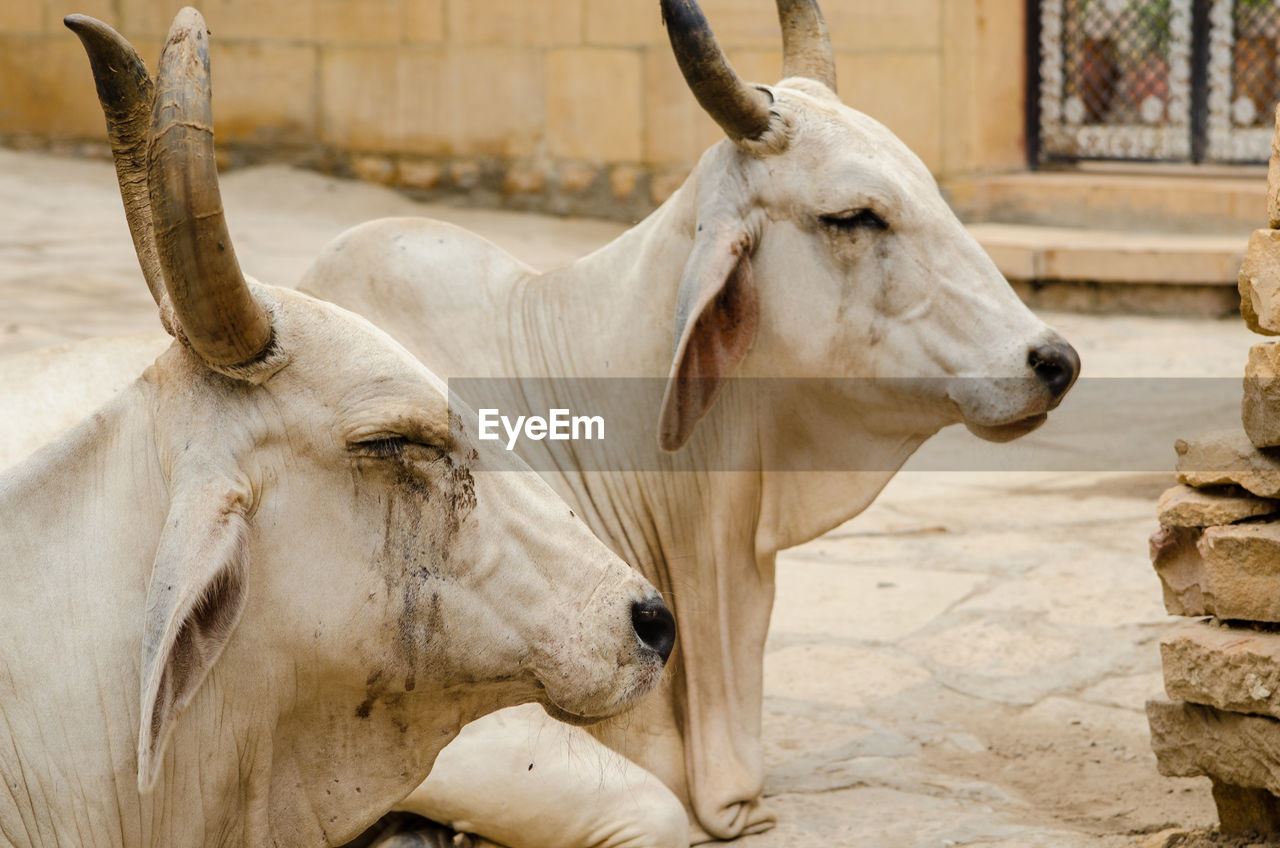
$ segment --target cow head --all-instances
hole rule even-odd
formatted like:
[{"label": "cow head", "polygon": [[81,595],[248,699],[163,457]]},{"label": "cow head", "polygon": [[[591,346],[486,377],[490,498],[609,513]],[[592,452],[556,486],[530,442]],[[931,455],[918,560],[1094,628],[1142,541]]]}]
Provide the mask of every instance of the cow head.
[{"label": "cow head", "polygon": [[[186,8],[173,23],[154,88],[134,50],[113,30],[87,17],[67,18],[89,53],[108,123],[135,245],[164,322],[177,341],[143,377],[154,400],[154,439],[170,500],[147,592],[141,676],[139,783],[144,790],[156,780],[177,716],[210,679],[231,701],[249,689],[282,699],[278,709],[324,728],[398,728],[427,725],[439,749],[460,723],[502,706],[539,700],[553,716],[582,722],[616,713],[655,685],[674,641],[673,619],[651,586],[606,549],[535,474],[495,443],[478,441],[473,413],[450,402],[444,385],[384,333],[349,312],[299,294],[247,281],[239,269],[222,213],[213,154],[206,28],[198,13]],[[420,749],[395,736],[398,757],[418,757]],[[286,692],[273,691],[268,681],[279,674]],[[228,696],[224,683],[244,684]]]},{"label": "cow head", "polygon": [[844,386],[873,405],[878,395],[895,411],[909,406],[914,420],[885,423],[927,435],[958,420],[982,438],[1003,442],[1033,430],[1061,400],[1079,373],[1076,351],[1021,303],[1001,274],[947,206],[925,164],[882,124],[844,105],[837,96],[834,63],[824,23],[815,0],[776,0],[784,38],[784,80],[772,87],[741,82],[721,52],[695,0],[661,0],[675,58],[698,101],[729,137],[707,152],[682,191],[693,191],[696,216],[694,247],[682,276],[676,320],[676,352],[661,420],[661,442],[668,451],[681,447],[729,374],[765,377],[877,378],[881,388]]}]

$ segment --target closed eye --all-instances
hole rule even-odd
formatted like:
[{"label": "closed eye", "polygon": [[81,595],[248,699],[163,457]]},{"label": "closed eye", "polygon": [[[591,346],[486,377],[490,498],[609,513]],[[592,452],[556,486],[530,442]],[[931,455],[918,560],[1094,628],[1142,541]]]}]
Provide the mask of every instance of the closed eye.
[{"label": "closed eye", "polygon": [[859,230],[868,230],[881,232],[889,230],[889,226],[885,219],[870,208],[863,208],[856,210],[829,215],[823,215],[818,218],[825,227],[844,232]]},{"label": "closed eye", "polygon": [[409,443],[408,439],[402,436],[394,435],[386,435],[356,442],[349,446],[352,452],[359,455],[378,458],[394,458],[403,455]]},{"label": "closed eye", "polygon": [[444,444],[426,443],[401,435],[387,434],[354,441],[348,445],[348,451],[357,458],[392,461],[413,466],[424,464],[433,464],[446,456],[450,449],[451,442],[447,439]]}]

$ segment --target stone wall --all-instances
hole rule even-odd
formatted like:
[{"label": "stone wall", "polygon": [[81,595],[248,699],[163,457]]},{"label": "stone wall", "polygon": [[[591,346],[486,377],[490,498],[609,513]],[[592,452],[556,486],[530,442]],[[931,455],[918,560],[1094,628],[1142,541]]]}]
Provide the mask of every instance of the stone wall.
[{"label": "stone wall", "polygon": [[[703,149],[721,136],[684,87],[661,26],[657,0],[207,0],[201,7],[213,34],[214,105],[220,151],[227,164],[286,160],[434,193],[464,191],[481,203],[628,216],[642,214],[674,190]],[[1023,166],[1024,3],[1001,0],[824,0],[844,99],[893,128],[939,176],[1014,169]],[[178,0],[5,0],[0,3],[0,144],[103,154],[103,128],[85,58],[77,41],[59,22],[73,10],[100,17],[122,32],[153,66]],[[781,64],[777,19],[771,0],[703,0],[702,5],[737,69],[748,79],[776,82]]]},{"label": "stone wall", "polygon": [[[1272,842],[1280,837],[1280,568],[1280,377],[1280,343],[1272,341],[1251,347],[1243,379],[1242,427],[1176,441],[1178,485],[1164,493],[1157,507],[1161,528],[1150,540],[1151,559],[1161,580],[1166,609],[1170,614],[1199,619],[1181,624],[1160,641],[1167,700],[1149,700],[1147,710],[1160,773],[1167,776],[1210,777],[1223,833],[1260,834]],[[1242,316],[1251,331],[1270,336],[1280,335],[1280,110],[1278,106],[1267,188],[1268,228],[1254,231],[1239,277]]]}]

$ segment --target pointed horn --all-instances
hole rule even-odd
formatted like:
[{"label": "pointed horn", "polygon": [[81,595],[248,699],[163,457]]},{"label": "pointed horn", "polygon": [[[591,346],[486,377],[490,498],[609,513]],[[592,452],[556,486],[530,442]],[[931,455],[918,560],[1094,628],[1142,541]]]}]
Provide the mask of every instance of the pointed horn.
[{"label": "pointed horn", "polygon": [[696,0],[662,0],[661,5],[664,20],[675,57],[686,81],[702,108],[716,121],[730,138],[734,141],[759,137],[769,127],[771,95],[744,83],[732,68],[716,40]]},{"label": "pointed horn", "polygon": [[151,129],[149,157],[150,196],[158,256],[175,313],[191,348],[211,366],[244,365],[258,357],[272,340],[269,316],[252,296],[238,264],[228,232],[219,192],[214,154],[207,28],[199,12],[188,7],[181,10],[173,22],[161,59]]},{"label": "pointed horn", "polygon": [[166,328],[172,332],[172,310],[158,262],[153,229],[147,175],[147,142],[151,119],[153,87],[144,63],[130,44],[108,25],[91,17],[77,14],[64,17],[64,24],[79,37],[88,55],[100,103],[106,119],[108,134],[127,220],[141,269]]},{"label": "pointed horn", "polygon": [[817,0],[777,0],[777,8],[783,39],[783,77],[805,77],[819,81],[835,92],[836,88],[836,75],[833,52],[828,31]]}]

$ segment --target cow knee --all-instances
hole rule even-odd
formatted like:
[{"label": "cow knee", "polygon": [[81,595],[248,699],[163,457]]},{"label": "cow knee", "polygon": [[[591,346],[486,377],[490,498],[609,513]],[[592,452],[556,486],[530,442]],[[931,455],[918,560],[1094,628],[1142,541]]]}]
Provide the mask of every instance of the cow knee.
[{"label": "cow knee", "polygon": [[687,812],[684,807],[672,794],[669,802],[655,810],[654,819],[649,823],[652,828],[654,848],[687,848],[690,844],[690,830]]},{"label": "cow knee", "polygon": [[632,797],[626,805],[626,813],[615,820],[607,835],[591,844],[591,848],[690,848],[690,829],[687,814],[682,804],[666,786],[650,777],[642,787],[631,787]]}]

